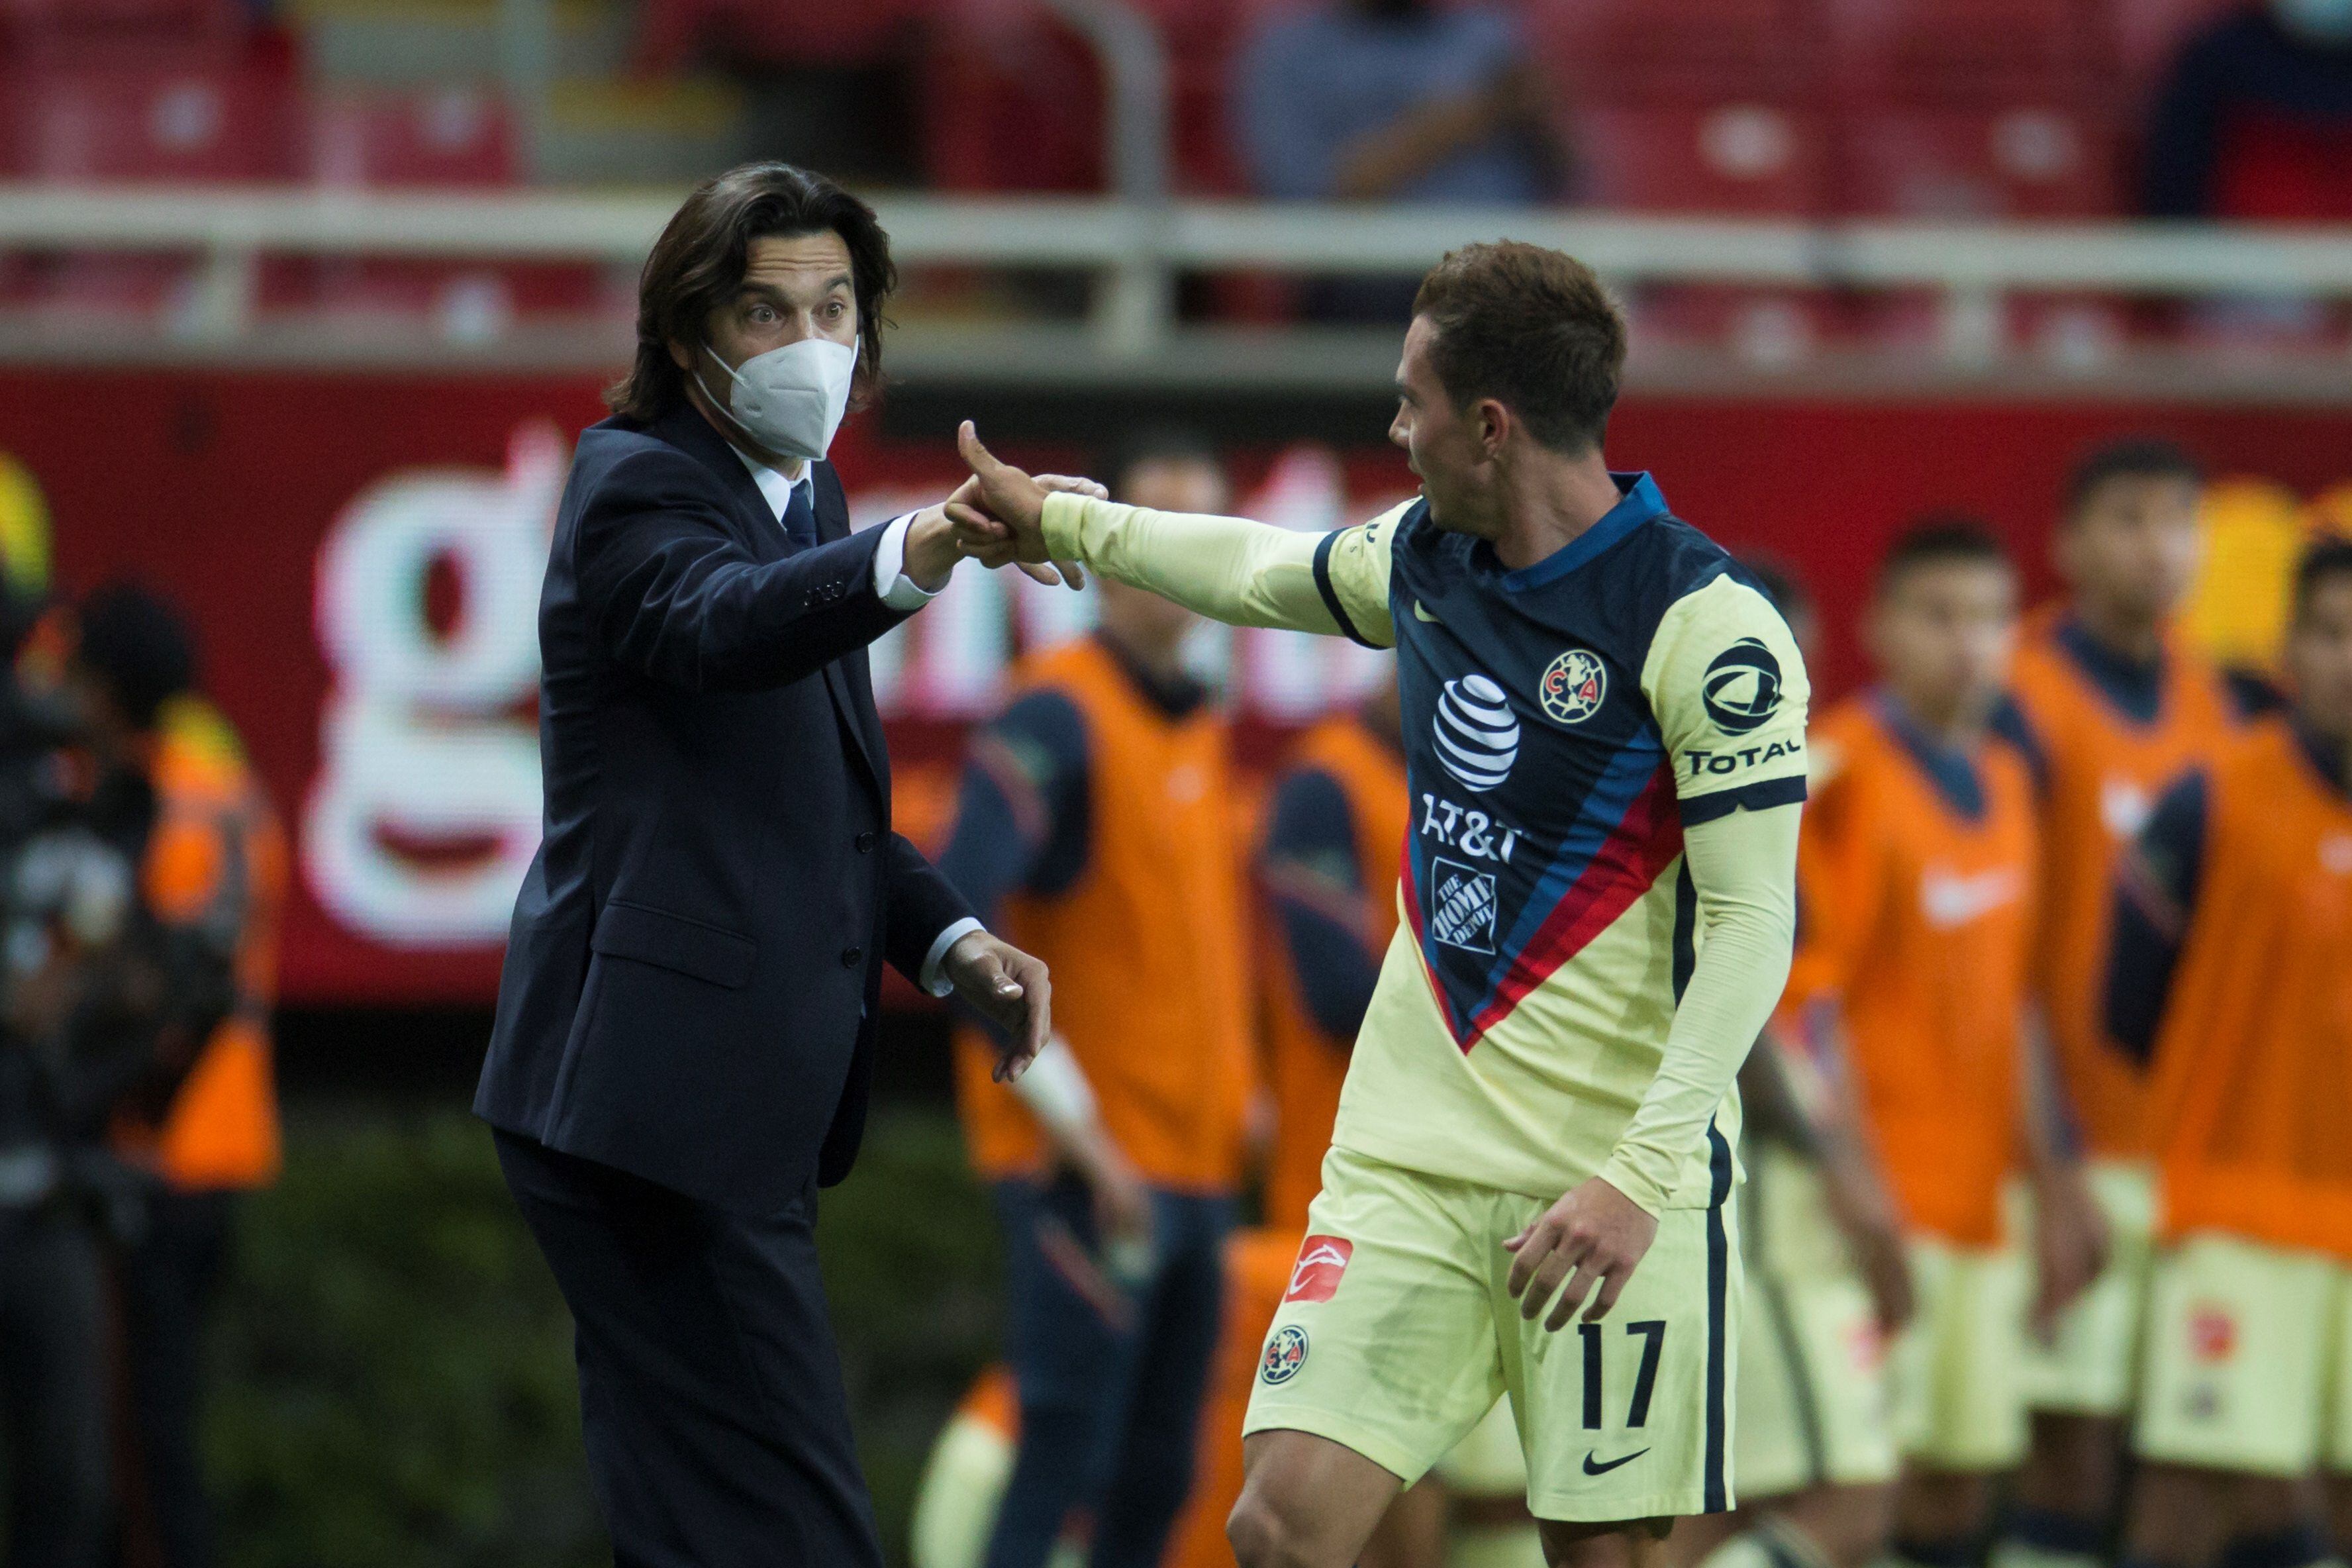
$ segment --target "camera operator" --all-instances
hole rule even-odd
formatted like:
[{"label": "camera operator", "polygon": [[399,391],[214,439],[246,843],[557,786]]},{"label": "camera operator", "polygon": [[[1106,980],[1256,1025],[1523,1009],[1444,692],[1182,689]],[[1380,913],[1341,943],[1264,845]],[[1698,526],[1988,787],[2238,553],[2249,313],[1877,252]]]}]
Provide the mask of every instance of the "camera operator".
[{"label": "camera operator", "polygon": [[17,1568],[95,1568],[112,1537],[101,1226],[138,1222],[135,1185],[105,1149],[105,1126],[120,1089],[138,1069],[159,992],[154,966],[138,959],[132,858],[104,837],[69,784],[62,750],[72,738],[62,710],[26,691],[0,663],[0,1405],[5,1405],[9,1494],[6,1562]]},{"label": "camera operator", "polygon": [[195,690],[195,649],[187,626],[173,605],[136,587],[114,586],[92,595],[81,606],[63,668],[63,688],[97,768],[89,811],[97,830],[136,868],[131,965],[153,989],[142,1050],[116,1084],[110,1125],[113,1150],[149,1179],[141,1224],[120,1233],[117,1262],[133,1426],[128,1491],[142,1500],[163,1568],[195,1568],[211,1561],[211,1526],[196,1447],[204,1328],[228,1250],[236,1194],[274,1178],[280,1150],[268,1039],[277,909],[285,879],[286,846],[230,725]]}]

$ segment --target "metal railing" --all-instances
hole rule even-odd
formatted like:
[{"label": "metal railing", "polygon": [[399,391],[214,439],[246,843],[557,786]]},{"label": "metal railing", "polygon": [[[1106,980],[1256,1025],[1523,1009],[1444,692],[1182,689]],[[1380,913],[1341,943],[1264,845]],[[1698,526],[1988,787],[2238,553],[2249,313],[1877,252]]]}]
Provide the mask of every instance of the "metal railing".
[{"label": "metal railing", "polygon": [[[1094,306],[1083,333],[1017,321],[962,330],[967,339],[1013,339],[1037,332],[1100,367],[1138,366],[1215,334],[1179,324],[1172,279],[1185,272],[1249,271],[1299,276],[1417,274],[1454,244],[1507,235],[1578,254],[1621,289],[1668,283],[1932,293],[1939,301],[1947,357],[1982,356],[1986,329],[2009,297],[2064,295],[2352,300],[2352,229],[2266,228],[2133,224],[1995,225],[1865,221],[1837,224],[1604,215],[1569,211],[1261,204],[1118,197],[964,199],[895,195],[877,201],[902,266],[1062,270],[1092,277]],[[432,195],[299,189],[84,189],[0,184],[0,251],[195,253],[203,258],[197,288],[173,321],[176,341],[192,349],[237,345],[258,330],[257,264],[264,256],[355,256],[636,265],[674,207],[677,195],[516,193]]]}]

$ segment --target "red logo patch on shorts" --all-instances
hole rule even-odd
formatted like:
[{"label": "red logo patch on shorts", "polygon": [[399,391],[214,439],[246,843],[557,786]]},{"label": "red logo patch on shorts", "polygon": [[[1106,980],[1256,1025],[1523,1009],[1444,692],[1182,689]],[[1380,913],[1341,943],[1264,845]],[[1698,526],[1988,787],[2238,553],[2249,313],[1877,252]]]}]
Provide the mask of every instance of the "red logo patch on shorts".
[{"label": "red logo patch on shorts", "polygon": [[2189,1336],[2192,1352],[2197,1360],[2209,1363],[2227,1360],[2233,1354],[2237,1337],[2237,1324],[2233,1316],[2222,1308],[2203,1304],[2193,1310],[2189,1322]]},{"label": "red logo patch on shorts", "polygon": [[1333,1298],[1353,1252],[1351,1242],[1328,1236],[1309,1236],[1305,1239],[1283,1302],[1326,1302]]}]

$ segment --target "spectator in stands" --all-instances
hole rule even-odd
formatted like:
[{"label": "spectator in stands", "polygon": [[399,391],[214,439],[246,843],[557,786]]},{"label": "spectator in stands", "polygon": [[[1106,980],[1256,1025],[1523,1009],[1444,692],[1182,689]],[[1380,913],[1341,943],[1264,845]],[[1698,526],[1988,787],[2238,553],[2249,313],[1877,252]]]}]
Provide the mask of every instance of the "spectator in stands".
[{"label": "spectator in stands", "polygon": [[2352,220],[2352,0],[2271,0],[2267,5],[2237,11],[2191,41],[2174,65],[2158,101],[2148,141],[2144,184],[2147,209],[2154,216],[2261,220]]},{"label": "spectator in stands", "polygon": [[66,672],[67,687],[102,773],[100,795],[140,803],[137,830],[125,834],[162,978],[143,1061],[113,1110],[115,1149],[154,1181],[141,1226],[120,1238],[115,1268],[130,1401],[131,1471],[155,1539],[142,1559],[166,1568],[205,1568],[214,1558],[197,1437],[204,1329],[228,1251],[236,1194],[275,1177],[279,1137],[268,1043],[277,906],[285,879],[286,847],[227,721],[195,692],[195,652],[189,627],[173,605],[125,585],[97,592],[83,605]]},{"label": "spectator in stands", "polygon": [[[1234,96],[1236,147],[1253,184],[1264,195],[1292,199],[1522,205],[1542,203],[1563,194],[1567,161],[1544,81],[1530,62],[1517,21],[1498,6],[1442,7],[1433,0],[1339,0],[1274,23],[1241,57]],[[1381,280],[1316,286],[1307,301],[1311,316],[1404,321],[1414,286]]]}]

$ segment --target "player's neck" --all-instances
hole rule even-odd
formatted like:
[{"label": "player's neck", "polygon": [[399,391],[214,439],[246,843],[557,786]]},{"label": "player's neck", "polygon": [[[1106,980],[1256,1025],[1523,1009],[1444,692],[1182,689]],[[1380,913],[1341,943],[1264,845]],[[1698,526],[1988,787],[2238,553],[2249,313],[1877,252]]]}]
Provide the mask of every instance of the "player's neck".
[{"label": "player's neck", "polygon": [[2165,625],[2161,620],[2126,612],[2087,597],[2078,597],[2070,608],[2074,620],[2095,643],[2121,658],[2138,664],[2152,663],[2163,655]]},{"label": "player's neck", "polygon": [[1523,570],[1567,547],[1623,500],[1598,449],[1573,458],[1543,452],[1516,467],[1502,486],[1500,528],[1491,542],[1496,556],[1507,570]]},{"label": "player's neck", "polygon": [[1956,752],[1971,754],[1982,742],[1989,730],[1989,717],[1981,704],[1965,700],[1953,700],[1928,693],[1908,693],[1890,685],[1885,694],[1912,725],[1937,744]]}]

